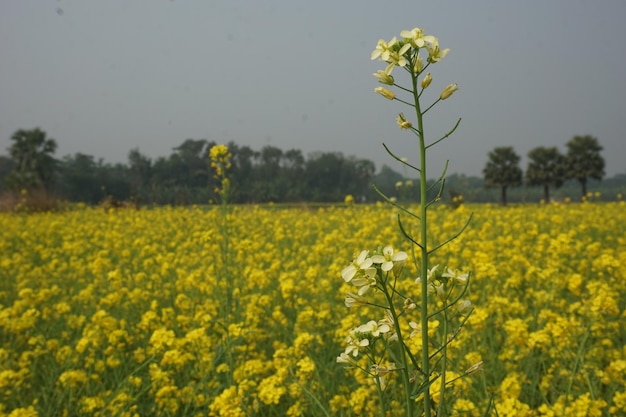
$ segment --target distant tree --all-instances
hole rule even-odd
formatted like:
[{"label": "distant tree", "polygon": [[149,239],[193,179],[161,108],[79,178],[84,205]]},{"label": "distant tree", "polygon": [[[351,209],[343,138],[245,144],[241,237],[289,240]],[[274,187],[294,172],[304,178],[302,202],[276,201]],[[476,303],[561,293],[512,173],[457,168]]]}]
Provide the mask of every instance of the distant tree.
[{"label": "distant tree", "polygon": [[9,176],[8,180],[12,188],[17,189],[48,189],[51,187],[54,175],[56,161],[53,156],[57,147],[56,141],[51,138],[47,138],[46,132],[38,128],[30,130],[19,130],[14,133],[10,139],[14,142],[9,148],[9,153],[15,164]]},{"label": "distant tree", "polygon": [[530,160],[526,172],[526,181],[528,186],[543,186],[544,194],[544,200],[547,204],[550,200],[549,187],[559,188],[563,183],[565,179],[565,157],[560,153],[556,147],[538,147],[531,150],[528,154]]},{"label": "distant tree", "polygon": [[208,151],[213,144],[203,139],[196,140],[192,139],[186,139],[182,144],[172,150],[176,152],[170,156],[170,166],[177,175],[177,179],[181,182],[178,184],[190,187],[206,187],[208,184],[208,179],[210,175]]},{"label": "distant tree", "polygon": [[130,151],[128,155],[128,167],[132,176],[132,182],[133,186],[139,188],[146,187],[150,181],[152,173],[152,160],[143,154],[136,148]]},{"label": "distant tree", "polygon": [[283,150],[274,146],[268,145],[263,147],[259,153],[255,155],[257,157],[254,172],[255,176],[253,190],[255,197],[258,201],[266,202],[273,201],[273,202],[282,201],[286,192],[286,177],[282,169],[284,154]]},{"label": "distant tree", "polygon": [[500,187],[501,191],[501,204],[506,206],[507,200],[506,191],[508,187],[518,187],[522,185],[523,174],[519,166],[520,158],[515,152],[513,147],[495,147],[488,155],[489,159],[483,171],[486,186],[490,188]]},{"label": "distant tree", "polygon": [[300,150],[292,149],[285,152],[283,160],[284,162],[283,173],[286,177],[287,182],[287,186],[285,198],[288,201],[295,201],[302,200],[305,189],[304,181],[305,165],[305,159]]},{"label": "distant tree", "polygon": [[130,178],[129,180],[134,197],[139,200],[143,200],[151,194],[151,183],[153,172],[153,167],[152,160],[143,154],[136,148],[130,151],[128,155],[128,169]]},{"label": "distant tree", "polygon": [[[231,141],[227,145],[232,156],[231,161],[231,169],[229,175],[231,182],[232,198],[235,203],[247,203],[254,202],[253,193],[253,188],[254,172],[253,161],[256,157],[256,152],[248,146],[239,146],[235,143]],[[211,170],[211,179],[214,174]]]},{"label": "distant tree", "polygon": [[98,175],[99,167],[93,156],[79,153],[72,156],[68,155],[63,157],[58,165],[60,177],[58,181],[57,189],[64,198],[70,201],[80,201],[91,204],[96,204],[104,198],[105,194],[102,188],[104,184],[99,180]]},{"label": "distant tree", "polygon": [[375,170],[375,164],[368,160],[360,160],[353,157],[345,158],[343,154],[338,152],[319,153],[310,154],[305,166],[306,190],[305,199],[309,201],[324,202],[334,202],[343,201],[346,195],[350,194],[360,199],[368,194],[369,189]]},{"label": "distant tree", "polygon": [[576,179],[581,185],[583,198],[587,193],[587,183],[589,177],[600,181],[604,176],[605,161],[599,152],[603,149],[596,138],[589,135],[585,136],[574,136],[566,145],[568,149],[566,157],[566,178]]},{"label": "distant tree", "polygon": [[0,155],[0,192],[3,191],[7,181],[6,181],[9,175],[12,171],[16,163],[9,157],[4,155]]}]

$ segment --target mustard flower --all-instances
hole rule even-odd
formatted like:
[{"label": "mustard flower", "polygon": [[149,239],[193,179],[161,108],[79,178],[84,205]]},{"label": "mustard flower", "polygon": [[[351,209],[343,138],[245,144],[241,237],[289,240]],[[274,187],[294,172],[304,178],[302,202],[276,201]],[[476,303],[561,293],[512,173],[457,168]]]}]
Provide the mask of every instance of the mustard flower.
[{"label": "mustard flower", "polygon": [[457,270],[453,270],[447,267],[445,272],[441,274],[441,277],[449,278],[453,279],[458,282],[457,283],[461,284],[465,284],[470,274],[466,273],[461,273]]},{"label": "mustard flower", "polygon": [[421,335],[421,330],[420,326],[417,322],[413,321],[409,321],[409,323],[408,323],[411,329],[411,334],[410,332],[409,338],[413,338]]},{"label": "mustard flower", "polygon": [[375,338],[380,337],[383,333],[387,333],[391,330],[390,326],[384,322],[380,323],[373,320],[370,320],[369,322],[358,327],[354,331],[355,334],[370,335]]},{"label": "mustard flower", "polygon": [[404,55],[411,47],[410,43],[399,42],[395,36],[388,43],[382,39],[379,40],[374,51],[372,52],[371,57],[372,61],[377,58],[388,63],[389,64],[384,71],[388,75],[390,75],[394,67],[397,66],[404,67],[408,62],[404,56]]},{"label": "mustard flower", "polygon": [[396,265],[401,266],[405,263],[408,258],[407,253],[402,251],[398,252],[394,252],[393,246],[387,246],[383,248],[382,255],[375,255],[371,257],[373,264],[380,264],[381,268],[384,272],[388,272],[392,270]]},{"label": "mustard flower", "polygon": [[400,34],[409,44],[415,48],[421,48],[427,45],[425,43],[438,43],[437,39],[433,36],[429,35],[424,35],[423,29],[419,28],[415,28],[411,30],[403,30]]},{"label": "mustard flower", "polygon": [[458,90],[458,85],[455,83],[447,86],[443,89],[440,95],[440,100],[444,100],[450,97],[454,92]]},{"label": "mustard flower", "polygon": [[389,74],[382,70],[378,70],[377,72],[373,74],[379,81],[381,83],[387,85],[393,85],[395,80],[393,76]]},{"label": "mustard flower", "polygon": [[413,310],[417,308],[417,306],[414,301],[410,298],[406,298],[403,303],[403,306],[404,310],[408,311],[409,310]]},{"label": "mustard flower", "polygon": [[403,113],[400,113],[397,119],[397,122],[400,128],[403,129],[408,129],[412,127],[412,123],[406,120],[406,119]]},{"label": "mustard flower", "polygon": [[383,39],[379,39],[376,46],[374,51],[371,54],[371,59],[374,60],[379,58],[384,61],[388,61],[392,45],[398,40],[394,37],[388,42],[384,41]]},{"label": "mustard flower", "polygon": [[395,98],[395,93],[392,91],[383,87],[376,87],[375,90],[375,92],[390,100],[396,99]]},{"label": "mustard flower", "polygon": [[422,59],[420,55],[417,55],[413,67],[413,72],[417,74],[420,74],[424,68],[424,64]]},{"label": "mustard flower", "polygon": [[367,337],[359,338],[357,334],[356,335],[356,330],[353,330],[346,340],[347,346],[344,352],[345,356],[353,355],[353,357],[358,357],[359,351],[369,346],[370,342]]},{"label": "mustard flower", "polygon": [[384,334],[390,332],[391,328],[387,323],[378,323],[372,320],[367,323],[359,326],[351,331],[345,341],[348,345],[345,349],[344,353],[337,358],[337,362],[346,363],[351,361],[350,356],[357,357],[361,351],[371,345],[371,339],[379,338]]},{"label": "mustard flower", "polygon": [[426,45],[429,55],[427,59],[429,63],[436,63],[447,55],[449,51],[449,47],[443,50],[440,49],[437,38],[435,40],[427,45]]},{"label": "mustard flower", "polygon": [[432,81],[432,77],[430,72],[428,72],[421,82],[421,86],[424,90],[425,89],[430,85]]},{"label": "mustard flower", "polygon": [[371,274],[371,270],[373,269],[375,274],[375,269],[371,267],[373,262],[372,263],[372,258],[368,257],[369,251],[363,250],[355,260],[347,267],[343,269],[341,274],[345,282],[350,282],[355,276],[359,272]]},{"label": "mustard flower", "polygon": [[394,363],[390,363],[384,366],[377,364],[372,364],[370,367],[370,373],[375,377],[373,378],[378,378],[381,388],[384,389],[387,385],[386,380],[387,380],[386,376],[397,369]]},{"label": "mustard flower", "polygon": [[350,363],[350,364],[354,363],[354,361],[349,355],[344,352],[343,352],[336,358],[336,362],[339,363]]},{"label": "mustard flower", "polygon": [[360,297],[367,292],[370,288],[375,286],[377,281],[376,280],[376,269],[372,267],[367,270],[359,276],[352,279],[351,282],[354,286],[359,287],[358,294]]},{"label": "mustard flower", "polygon": [[[436,272],[439,265],[436,265],[427,271],[427,282],[431,282],[433,277],[436,277]],[[415,281],[418,285],[421,281],[421,277],[418,277]]]},{"label": "mustard flower", "polygon": [[348,293],[345,299],[345,303],[346,307],[350,308],[356,305],[366,305],[367,303],[366,299],[363,297],[357,294],[352,293]]}]

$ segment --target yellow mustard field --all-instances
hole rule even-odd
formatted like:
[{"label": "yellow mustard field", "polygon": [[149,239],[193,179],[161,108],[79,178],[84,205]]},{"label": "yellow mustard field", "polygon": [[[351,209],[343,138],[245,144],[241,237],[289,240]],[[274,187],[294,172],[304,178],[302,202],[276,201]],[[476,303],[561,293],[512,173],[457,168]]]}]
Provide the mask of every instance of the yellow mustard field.
[{"label": "yellow mustard field", "polygon": [[[379,412],[374,384],[336,361],[348,332],[368,318],[368,307],[347,309],[343,299],[352,288],[342,280],[341,272],[360,251],[387,245],[411,253],[411,247],[400,233],[394,211],[387,205],[355,205],[320,208],[233,207],[227,215],[218,208],[167,208],[109,211],[90,209],[40,214],[0,214],[0,416],[368,416]],[[455,383],[449,396],[451,416],[480,416],[491,402],[490,416],[602,416],[626,414],[626,205],[621,202],[548,205],[435,207],[430,213],[431,241],[436,243],[456,233],[473,211],[473,219],[463,235],[432,255],[431,263],[472,272],[468,295],[475,311],[448,349],[450,368],[460,372],[483,360],[483,369]],[[414,266],[406,266],[402,286],[410,292],[417,276]],[[395,389],[392,372],[387,389]],[[388,415],[403,415],[391,406]]]}]

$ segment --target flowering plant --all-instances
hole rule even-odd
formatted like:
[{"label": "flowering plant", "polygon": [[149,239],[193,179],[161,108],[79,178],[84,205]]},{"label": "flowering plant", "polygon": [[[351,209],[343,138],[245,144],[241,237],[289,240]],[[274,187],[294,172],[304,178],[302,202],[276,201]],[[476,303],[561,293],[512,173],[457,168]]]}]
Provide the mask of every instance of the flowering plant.
[{"label": "flowering plant", "polygon": [[[464,297],[469,287],[470,274],[448,267],[430,266],[429,258],[436,251],[460,235],[470,222],[470,218],[457,233],[435,246],[428,244],[428,209],[440,200],[444,188],[447,165],[434,185],[427,187],[426,150],[453,134],[460,122],[460,118],[450,131],[441,137],[428,143],[424,131],[424,115],[441,101],[448,99],[459,89],[457,84],[447,84],[429,106],[422,109],[421,97],[434,80],[431,73],[425,71],[446,56],[450,49],[440,49],[438,39],[417,28],[402,31],[399,39],[395,37],[389,41],[379,40],[370,58],[386,62],[386,68],[373,74],[383,86],[376,87],[374,91],[387,99],[401,102],[413,108],[415,119],[400,113],[396,120],[400,129],[410,131],[417,137],[419,146],[419,166],[411,165],[407,159],[398,157],[385,145],[387,152],[406,167],[419,173],[420,208],[418,213],[377,191],[388,203],[399,209],[398,224],[403,235],[411,245],[412,260],[420,274],[413,284],[407,285],[400,279],[409,255],[388,246],[373,251],[363,250],[341,273],[343,280],[357,288],[355,293],[348,293],[344,301],[347,307],[367,306],[382,309],[382,313],[378,320],[371,320],[351,330],[345,341],[347,346],[337,358],[337,362],[358,368],[374,379],[380,399],[382,417],[386,415],[389,398],[387,391],[389,380],[399,375],[404,392],[403,399],[406,415],[441,416],[447,414],[446,391],[455,381],[480,369],[483,363],[475,364],[460,374],[449,371],[448,346],[452,343],[472,312],[472,303]],[[409,76],[411,88],[403,87],[396,83],[393,72],[396,67],[403,69]],[[406,226],[402,216],[419,221],[419,231],[416,235]],[[408,100],[400,97],[389,87],[394,87],[409,96]],[[428,191],[435,186],[439,188],[434,198],[428,199]]]}]

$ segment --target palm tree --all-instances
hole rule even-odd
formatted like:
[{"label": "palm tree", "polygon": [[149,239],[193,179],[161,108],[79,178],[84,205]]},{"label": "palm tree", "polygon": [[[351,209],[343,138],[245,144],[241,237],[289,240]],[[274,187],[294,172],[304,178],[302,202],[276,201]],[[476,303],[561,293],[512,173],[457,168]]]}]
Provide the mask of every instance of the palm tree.
[{"label": "palm tree", "polygon": [[53,157],[57,147],[56,140],[46,138],[46,132],[38,128],[30,130],[19,130],[14,133],[11,138],[13,142],[9,149],[10,155],[14,161],[15,165],[9,177],[9,181],[15,189],[33,189],[40,188],[47,189],[51,186],[54,174],[56,161]]},{"label": "palm tree", "polygon": [[507,187],[517,187],[522,185],[522,171],[519,166],[520,158],[515,152],[513,147],[497,147],[488,153],[489,159],[483,170],[486,187],[501,187],[501,202],[503,206],[507,204],[506,192]]},{"label": "palm tree", "polygon": [[605,164],[604,158],[600,155],[600,151],[603,149],[596,138],[589,135],[585,136],[575,136],[566,144],[568,151],[566,158],[566,177],[578,180],[582,188],[582,197],[586,196],[587,192],[587,181],[589,177],[601,181],[605,174],[604,170]]},{"label": "palm tree", "polygon": [[530,159],[526,173],[526,181],[528,186],[543,186],[544,192],[544,200],[547,204],[550,200],[549,191],[550,186],[558,188],[562,185],[565,179],[565,157],[560,153],[556,147],[538,147],[531,150],[528,154],[529,159]]}]

